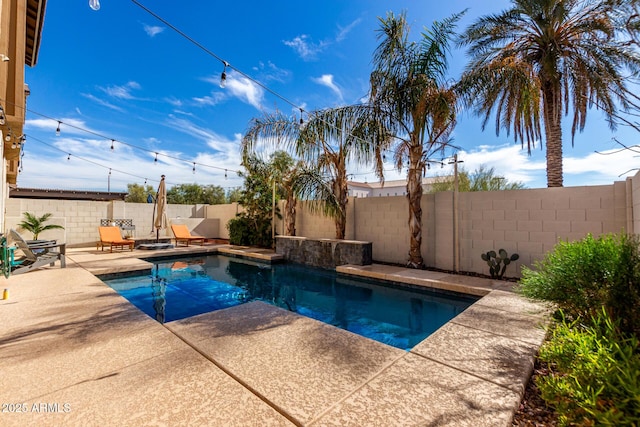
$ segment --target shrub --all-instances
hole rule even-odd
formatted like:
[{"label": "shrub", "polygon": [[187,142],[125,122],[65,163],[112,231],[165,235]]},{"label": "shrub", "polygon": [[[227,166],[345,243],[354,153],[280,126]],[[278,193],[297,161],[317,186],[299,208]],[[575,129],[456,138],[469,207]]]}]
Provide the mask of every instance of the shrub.
[{"label": "shrub", "polygon": [[561,425],[588,425],[631,426],[640,426],[640,355],[638,351],[638,339],[634,336],[626,336],[619,331],[614,321],[602,309],[589,326],[582,325],[575,321],[570,323],[564,320],[558,323],[551,333],[551,337],[540,349],[539,358],[549,363],[554,371],[551,375],[538,378],[536,383],[544,400],[556,409]]},{"label": "shrub", "polygon": [[261,220],[258,218],[253,218],[240,213],[237,217],[228,222],[227,227],[229,231],[229,240],[231,244],[238,245],[244,245],[266,247],[271,247],[272,243],[271,228],[271,222],[268,220]]},{"label": "shrub", "polygon": [[559,243],[542,261],[533,264],[536,271],[523,267],[519,290],[524,296],[556,302],[570,320],[581,318],[586,321],[598,316],[601,307],[605,307],[609,315],[619,323],[622,330],[640,337],[640,295],[640,254],[638,237],[623,234],[602,236],[597,239],[590,235],[580,241]]}]

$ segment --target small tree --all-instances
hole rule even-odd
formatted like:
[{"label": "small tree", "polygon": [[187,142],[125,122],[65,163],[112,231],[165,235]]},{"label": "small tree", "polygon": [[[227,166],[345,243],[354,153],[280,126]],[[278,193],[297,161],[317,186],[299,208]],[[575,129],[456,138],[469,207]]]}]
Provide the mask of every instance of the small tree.
[{"label": "small tree", "polygon": [[134,203],[146,203],[149,195],[155,195],[156,191],[154,189],[150,184],[145,186],[135,183],[131,184],[127,184],[127,195],[125,198],[125,202]]},{"label": "small tree", "polygon": [[44,225],[44,224],[52,215],[51,213],[47,213],[39,217],[35,215],[28,212],[23,212],[24,220],[18,224],[19,229],[29,231],[33,234],[33,239],[38,240],[39,234],[46,230],[57,229],[64,229],[64,227],[56,224],[52,224]]},{"label": "small tree", "polygon": [[244,207],[245,211],[239,214],[227,223],[231,244],[254,245],[264,247],[270,247],[272,243],[271,231],[272,203],[272,193],[270,165],[255,156],[251,156],[243,160],[247,174],[241,174],[244,178],[244,187],[239,203]]},{"label": "small tree", "polygon": [[[458,174],[458,188],[460,192],[489,191],[511,190],[522,189],[526,187],[523,183],[516,181],[509,181],[503,177],[496,175],[494,167],[487,168],[485,165],[482,165],[471,173],[462,168]],[[454,190],[454,176],[438,176],[430,189],[432,193]]]}]

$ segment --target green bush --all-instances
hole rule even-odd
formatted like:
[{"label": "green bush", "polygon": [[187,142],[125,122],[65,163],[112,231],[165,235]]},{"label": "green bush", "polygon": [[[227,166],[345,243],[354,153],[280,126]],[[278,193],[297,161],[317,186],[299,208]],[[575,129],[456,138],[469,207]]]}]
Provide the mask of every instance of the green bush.
[{"label": "green bush", "polygon": [[640,257],[638,237],[623,234],[602,236],[597,239],[590,235],[582,240],[574,242],[561,242],[540,262],[533,264],[536,271],[523,267],[519,290],[524,296],[556,302],[570,320],[581,318],[586,321],[597,316],[602,307],[605,307],[609,315],[619,323],[622,330],[640,337]]},{"label": "green bush", "polygon": [[548,363],[554,371],[550,376],[538,377],[537,384],[545,401],[555,408],[561,425],[573,425],[640,426],[640,354],[638,350],[638,339],[634,336],[629,337],[619,332],[617,325],[609,317],[603,309],[588,327],[577,322],[560,321],[552,331],[550,339],[540,348],[539,359]]},{"label": "green bush", "polygon": [[253,218],[239,213],[237,217],[229,221],[227,225],[229,232],[229,240],[231,244],[238,245],[242,245],[266,247],[271,247],[272,243],[271,228],[271,222],[268,220],[261,220],[257,218]]}]

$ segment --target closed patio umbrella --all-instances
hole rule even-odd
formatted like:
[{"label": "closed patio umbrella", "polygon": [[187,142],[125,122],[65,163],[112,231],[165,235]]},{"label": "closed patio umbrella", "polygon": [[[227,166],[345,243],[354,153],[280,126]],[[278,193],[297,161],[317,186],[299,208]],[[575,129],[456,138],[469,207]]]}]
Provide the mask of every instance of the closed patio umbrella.
[{"label": "closed patio umbrella", "polygon": [[166,194],[165,175],[161,175],[161,179],[156,196],[156,209],[154,222],[154,226],[156,230],[156,242],[160,241],[159,240],[159,229],[167,229],[168,222],[166,214]]}]

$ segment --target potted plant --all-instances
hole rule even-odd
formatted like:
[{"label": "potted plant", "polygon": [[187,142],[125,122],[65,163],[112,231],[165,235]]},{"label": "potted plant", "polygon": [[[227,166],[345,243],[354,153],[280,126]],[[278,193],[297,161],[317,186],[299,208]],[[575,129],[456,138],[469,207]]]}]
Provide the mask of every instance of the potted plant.
[{"label": "potted plant", "polygon": [[29,231],[33,234],[33,240],[37,242],[39,234],[46,230],[57,229],[64,229],[64,227],[60,225],[54,224],[49,224],[45,225],[45,221],[46,223],[52,215],[51,213],[46,213],[39,217],[35,215],[28,212],[23,212],[24,217],[23,221],[18,224],[19,229]]}]

